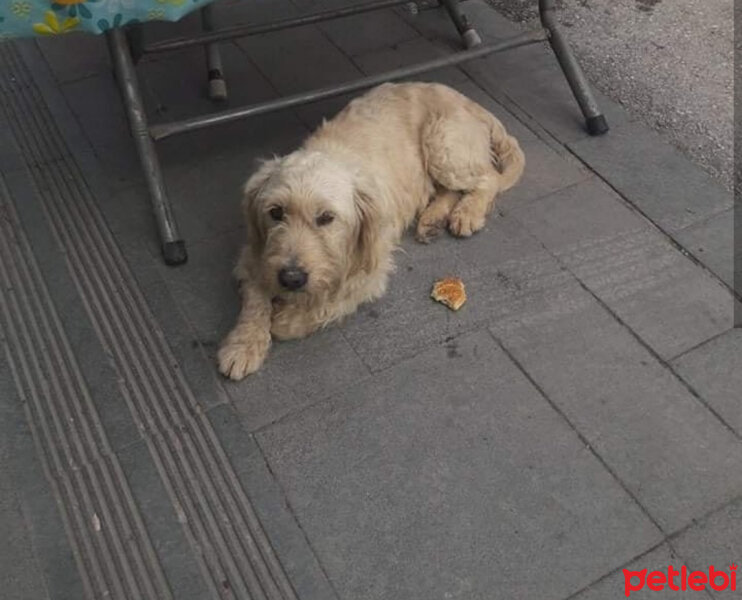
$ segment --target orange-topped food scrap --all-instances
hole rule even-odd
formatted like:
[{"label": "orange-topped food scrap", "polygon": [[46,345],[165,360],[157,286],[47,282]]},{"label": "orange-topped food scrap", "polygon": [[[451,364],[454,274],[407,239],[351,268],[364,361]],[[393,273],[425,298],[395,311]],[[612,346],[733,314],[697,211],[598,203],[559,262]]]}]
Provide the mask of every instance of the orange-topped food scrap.
[{"label": "orange-topped food scrap", "polygon": [[435,282],[431,295],[433,299],[447,306],[455,311],[460,309],[467,299],[464,285],[461,279],[452,277],[448,277]]}]

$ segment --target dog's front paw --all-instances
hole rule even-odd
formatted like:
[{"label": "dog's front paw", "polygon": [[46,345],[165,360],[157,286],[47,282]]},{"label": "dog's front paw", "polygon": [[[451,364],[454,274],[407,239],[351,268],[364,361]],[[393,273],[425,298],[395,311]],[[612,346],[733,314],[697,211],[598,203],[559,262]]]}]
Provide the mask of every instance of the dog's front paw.
[{"label": "dog's front paw", "polygon": [[424,212],[417,224],[415,237],[418,242],[425,243],[427,244],[440,234],[445,228],[447,221],[446,217],[427,216]]},{"label": "dog's front paw", "polygon": [[228,337],[220,348],[217,355],[219,370],[225,376],[237,381],[258,370],[262,365],[267,355],[270,344],[270,335],[257,337],[249,340],[241,339],[232,339]]},{"label": "dog's front paw", "polygon": [[465,206],[457,206],[451,213],[449,219],[449,230],[454,236],[461,237],[468,237],[484,227],[486,216],[478,213]]}]

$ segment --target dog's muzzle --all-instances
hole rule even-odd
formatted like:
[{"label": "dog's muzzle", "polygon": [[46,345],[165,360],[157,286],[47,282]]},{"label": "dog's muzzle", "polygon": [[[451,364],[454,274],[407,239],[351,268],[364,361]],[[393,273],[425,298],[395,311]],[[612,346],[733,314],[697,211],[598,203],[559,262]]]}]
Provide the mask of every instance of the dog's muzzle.
[{"label": "dog's muzzle", "polygon": [[306,285],[308,278],[308,274],[303,269],[293,266],[289,266],[281,269],[278,273],[278,281],[282,287],[290,291],[294,291],[299,290]]}]

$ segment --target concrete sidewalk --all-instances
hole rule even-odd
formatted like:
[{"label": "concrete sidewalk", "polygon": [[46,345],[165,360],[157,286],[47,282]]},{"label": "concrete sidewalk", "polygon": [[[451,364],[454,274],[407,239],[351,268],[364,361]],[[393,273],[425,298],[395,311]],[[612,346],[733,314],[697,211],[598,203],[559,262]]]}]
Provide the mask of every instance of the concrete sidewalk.
[{"label": "concrete sidewalk", "polygon": [[[9,541],[0,552],[3,597],[9,600],[93,598],[372,600],[601,600],[624,597],[624,569],[725,569],[742,559],[742,336],[733,328],[732,197],[710,177],[604,97],[601,101],[613,130],[604,137],[590,139],[553,55],[539,45],[430,74],[492,109],[521,142],[528,161],[526,177],[502,201],[484,231],[463,242],[446,236],[426,247],[406,238],[388,294],[341,324],[300,342],[276,344],[263,370],[237,385],[219,377],[214,365],[217,344],[235,320],[239,297],[229,274],[244,234],[238,211],[239,188],[257,158],[289,151],[324,117],[333,115],[348,97],[164,141],[157,146],[191,257],[187,265],[172,269],[162,265],[148,199],[102,38],[68,37],[0,46],[0,323],[5,352],[0,362],[0,533]],[[265,100],[456,50],[459,38],[442,11],[388,11],[223,44],[232,105]],[[204,97],[205,67],[201,49],[143,61],[138,68],[151,115],[163,121],[214,109]],[[217,11],[221,23],[299,14],[329,3],[309,0],[226,2]],[[465,279],[470,302],[454,314],[427,297],[433,280],[450,273]],[[471,1],[464,8],[485,39],[505,38],[519,29],[483,3]],[[739,591],[651,592],[645,589],[631,598],[734,598]],[[171,27],[152,24],[154,36],[193,29],[197,19]]]}]

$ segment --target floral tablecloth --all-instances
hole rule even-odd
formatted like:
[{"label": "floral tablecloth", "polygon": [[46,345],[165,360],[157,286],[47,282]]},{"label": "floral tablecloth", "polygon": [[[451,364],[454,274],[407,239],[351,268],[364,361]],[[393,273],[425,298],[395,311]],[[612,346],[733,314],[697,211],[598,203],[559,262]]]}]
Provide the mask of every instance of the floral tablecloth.
[{"label": "floral tablecloth", "polygon": [[98,34],[129,23],[156,20],[176,21],[192,11],[214,0],[18,0],[0,0],[0,39],[16,37],[57,35],[75,31],[84,31]]}]

